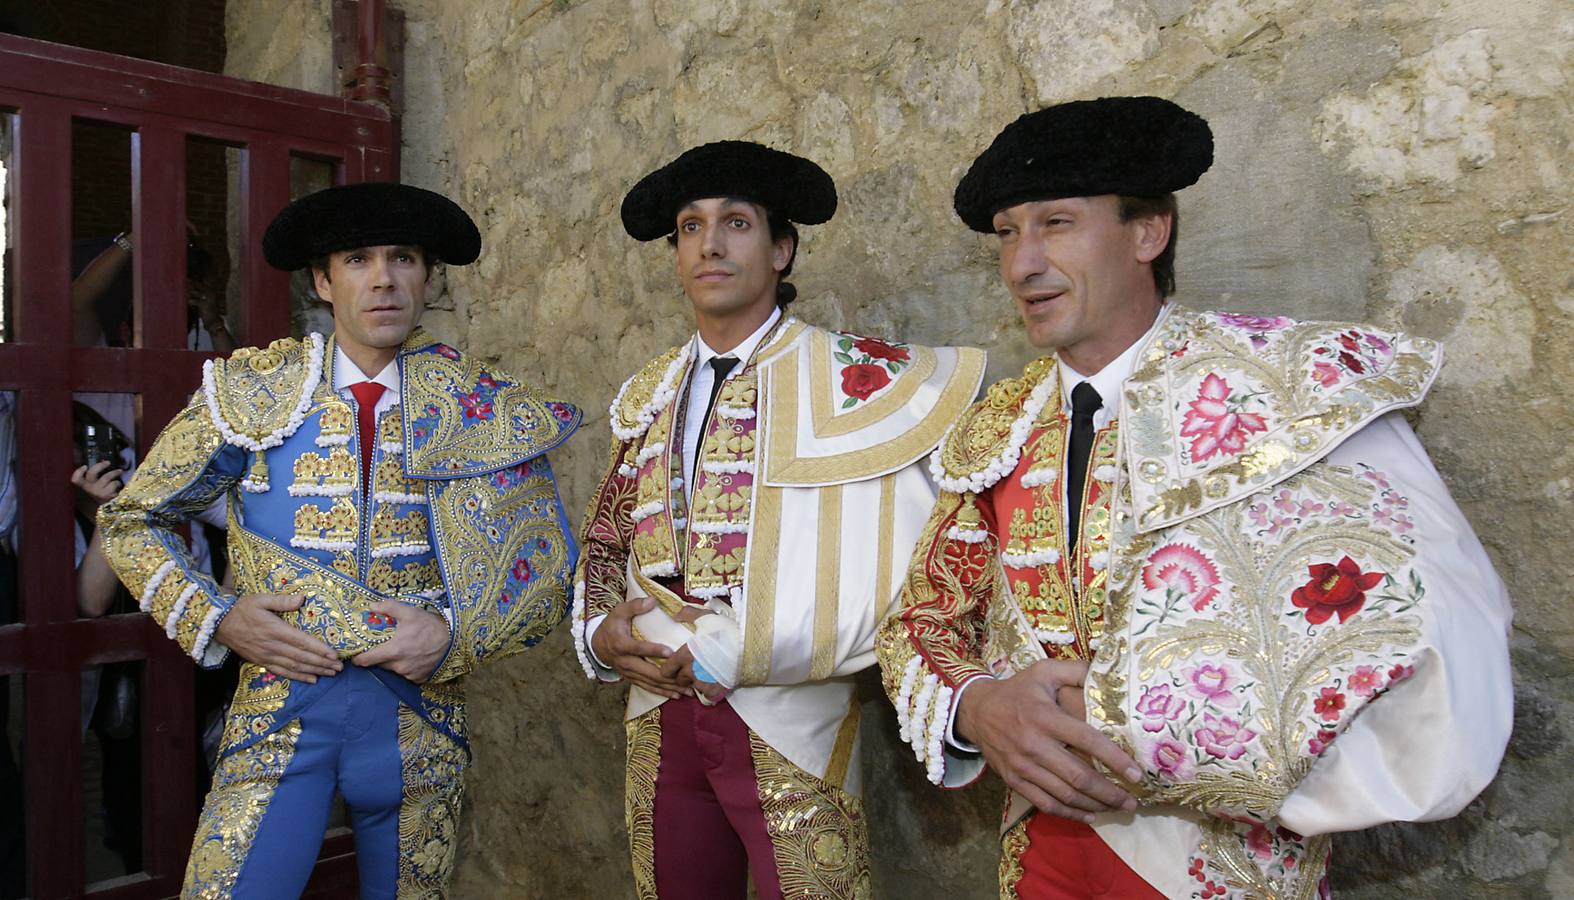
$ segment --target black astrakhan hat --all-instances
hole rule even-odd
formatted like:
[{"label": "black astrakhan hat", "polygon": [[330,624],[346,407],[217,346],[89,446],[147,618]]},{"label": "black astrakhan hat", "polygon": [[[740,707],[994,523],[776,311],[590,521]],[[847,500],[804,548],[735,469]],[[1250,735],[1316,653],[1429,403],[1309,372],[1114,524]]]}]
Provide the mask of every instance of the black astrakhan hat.
[{"label": "black astrakhan hat", "polygon": [[482,241],[474,222],[456,203],[437,193],[407,185],[369,182],[330,187],[295,200],[275,217],[262,238],[264,257],[273,268],[292,271],[306,267],[311,259],[337,251],[372,246],[409,244],[421,247],[431,259],[451,265],[467,265],[478,257]]},{"label": "black astrakhan hat", "polygon": [[820,167],[807,159],[747,141],[722,141],[691,148],[670,163],[646,175],[627,194],[620,209],[625,230],[637,240],[650,241],[674,233],[678,210],[698,198],[734,197],[758,203],[793,222],[805,225],[816,225],[831,219],[838,203],[833,179]]},{"label": "black astrakhan hat", "polygon": [[953,206],[961,219],[976,232],[992,232],[992,217],[1001,209],[1028,201],[1109,194],[1149,197],[1160,196],[1190,186],[1211,166],[1213,155],[1212,132],[1204,118],[1160,97],[1112,97],[1060,104],[1023,115],[1005,128],[976,160],[956,188]]}]

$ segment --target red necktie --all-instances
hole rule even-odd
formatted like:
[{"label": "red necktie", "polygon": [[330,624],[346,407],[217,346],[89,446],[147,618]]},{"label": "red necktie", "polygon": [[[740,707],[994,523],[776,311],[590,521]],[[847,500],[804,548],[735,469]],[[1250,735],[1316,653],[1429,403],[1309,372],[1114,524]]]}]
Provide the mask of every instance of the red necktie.
[{"label": "red necktie", "polygon": [[386,389],[384,385],[370,381],[366,381],[348,386],[358,404],[358,435],[363,487],[369,485],[371,460],[374,454],[375,427],[376,417],[375,413],[377,401]]}]

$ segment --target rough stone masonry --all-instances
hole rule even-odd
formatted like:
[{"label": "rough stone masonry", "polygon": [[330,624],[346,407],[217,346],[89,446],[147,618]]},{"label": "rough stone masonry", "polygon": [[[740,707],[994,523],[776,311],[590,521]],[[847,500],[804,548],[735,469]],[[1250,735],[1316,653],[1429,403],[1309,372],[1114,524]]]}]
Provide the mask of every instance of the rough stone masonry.
[{"label": "rough stone masonry", "polygon": [[[426,322],[440,335],[585,407],[588,426],[560,462],[571,508],[581,508],[605,461],[607,404],[629,370],[687,336],[691,323],[665,244],[635,245],[617,225],[618,202],[636,177],[693,143],[740,136],[813,156],[836,178],[844,203],[832,223],[810,230],[796,266],[797,315],[834,328],[990,349],[990,380],[1015,373],[1031,355],[996,275],[991,240],[970,234],[950,211],[950,192],[964,167],[1006,121],[1047,103],[1122,92],[1166,95],[1208,117],[1219,139],[1216,167],[1182,197],[1179,299],[1196,306],[1375,321],[1447,342],[1441,384],[1415,419],[1421,435],[1515,597],[1516,732],[1498,782],[1458,820],[1349,835],[1335,849],[1336,887],[1344,898],[1574,897],[1574,755],[1574,613],[1563,568],[1574,554],[1574,454],[1566,438],[1574,424],[1574,275],[1569,265],[1574,227],[1574,6],[1554,0],[902,0],[406,0],[404,180],[456,196],[478,219],[487,246],[479,265],[451,272]],[[475,750],[455,896],[616,897],[631,894],[623,827],[621,693],[584,682],[563,631],[546,648],[488,669],[471,681]],[[868,800],[879,897],[994,897],[999,783],[955,794],[932,790],[896,738],[893,716],[871,683],[866,696]],[[333,94],[328,0],[236,0],[228,10],[228,74]]]}]

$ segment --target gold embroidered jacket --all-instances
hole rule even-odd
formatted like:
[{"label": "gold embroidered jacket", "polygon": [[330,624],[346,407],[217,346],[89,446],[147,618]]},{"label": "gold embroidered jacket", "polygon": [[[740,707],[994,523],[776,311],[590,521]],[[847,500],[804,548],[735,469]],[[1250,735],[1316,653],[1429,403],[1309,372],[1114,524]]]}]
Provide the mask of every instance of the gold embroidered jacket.
[{"label": "gold embroidered jacket", "polygon": [[[369,484],[363,484],[355,408],[332,390],[332,346],[319,335],[277,341],[264,349],[245,349],[205,367],[203,391],[165,428],[131,483],[99,512],[106,554],[122,580],[172,639],[203,666],[217,666],[229,652],[213,636],[239,593],[294,593],[306,597],[301,609],[285,618],[349,658],[389,638],[393,625],[367,610],[375,600],[394,599],[443,614],[451,622],[451,647],[428,683],[419,689],[381,669],[375,673],[439,728],[463,741],[460,678],[483,660],[509,655],[534,644],[564,617],[576,551],[546,455],[578,427],[580,412],[568,404],[542,399],[526,386],[416,329],[398,353],[402,397],[378,422]],[[277,679],[247,664],[234,707],[251,718],[224,742],[230,751],[283,725],[313,686]],[[176,526],[225,495],[229,501],[229,544],[237,594],[230,594],[194,567]]]}]

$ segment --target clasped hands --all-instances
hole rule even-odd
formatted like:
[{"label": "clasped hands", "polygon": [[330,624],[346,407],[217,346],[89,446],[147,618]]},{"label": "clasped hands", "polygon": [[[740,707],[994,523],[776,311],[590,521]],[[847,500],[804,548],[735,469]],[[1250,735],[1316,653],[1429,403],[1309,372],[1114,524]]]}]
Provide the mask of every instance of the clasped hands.
[{"label": "clasped hands", "polygon": [[[633,618],[654,608],[656,602],[652,597],[621,602],[611,610],[592,636],[591,645],[596,656],[625,680],[655,694],[673,699],[692,693],[698,693],[711,702],[719,701],[728,692],[721,684],[694,678],[694,657],[686,645],[675,651],[662,644],[638,639],[633,632]],[[688,625],[704,615],[715,614],[699,607],[684,607],[673,619]]]},{"label": "clasped hands", "polygon": [[[284,621],[280,615],[299,609],[305,598],[297,594],[250,594],[239,597],[217,627],[216,638],[243,658],[276,675],[308,683],[337,674],[344,664],[326,643]],[[396,621],[394,633],[387,641],[354,657],[353,662],[360,667],[379,666],[417,683],[428,680],[449,650],[450,634],[447,622],[438,614],[401,603],[380,600],[371,604],[368,610]]]},{"label": "clasped hands", "polygon": [[1088,667],[1086,662],[1043,660],[1007,679],[978,678],[966,685],[954,720],[957,737],[979,747],[988,763],[1008,785],[1044,813],[1090,823],[1096,813],[1135,809],[1135,798],[1090,763],[1095,759],[1133,783],[1142,776],[1136,762],[1110,739],[1086,722],[1082,688]]}]

